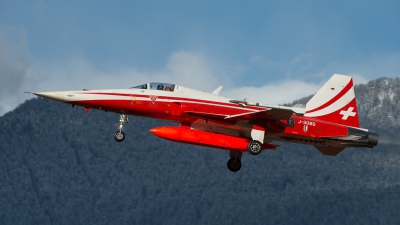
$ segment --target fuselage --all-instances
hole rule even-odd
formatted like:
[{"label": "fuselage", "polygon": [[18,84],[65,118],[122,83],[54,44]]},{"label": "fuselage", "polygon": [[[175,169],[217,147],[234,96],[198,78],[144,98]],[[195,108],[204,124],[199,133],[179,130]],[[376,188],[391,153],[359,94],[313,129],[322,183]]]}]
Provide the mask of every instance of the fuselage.
[{"label": "fuselage", "polygon": [[353,81],[350,76],[334,74],[316,94],[303,106],[290,107],[275,105],[269,105],[227,98],[219,95],[222,86],[210,93],[167,83],[148,83],[126,89],[88,90],[78,91],[48,92],[32,93],[36,95],[76,106],[84,107],[86,112],[93,109],[120,114],[120,120],[117,124],[118,130],[114,134],[115,141],[120,142],[126,138],[122,128],[129,122],[128,115],[138,116],[161,119],[176,122],[180,126],[164,126],[152,128],[150,132],[159,137],[172,141],[229,150],[230,158],[227,163],[228,169],[233,172],[240,171],[242,154],[246,151],[252,155],[258,155],[264,150],[274,150],[280,146],[273,141],[291,142],[312,145],[323,154],[334,156],[338,154],[347,147],[367,147],[371,148],[377,145],[379,136],[359,127],[359,122]]},{"label": "fuselage", "polygon": [[[254,113],[271,110],[266,107],[244,105],[230,102],[233,99],[173,84],[157,83],[148,83],[133,88],[123,89],[92,90],[36,93],[38,95],[74,105],[109,112],[161,119],[172,121],[193,129],[213,133],[245,138],[251,138],[251,130],[255,122],[265,127],[265,133],[264,144],[273,141],[281,141],[332,147],[346,146],[346,142],[351,139],[348,126],[342,125],[305,117],[300,113],[293,113],[289,119],[280,119],[274,116],[255,118],[250,115]],[[359,147],[370,147],[371,143],[361,143],[355,144],[352,139],[348,146]],[[364,129],[351,128],[363,132],[368,132]],[[294,112],[300,109],[293,109]],[[335,140],[329,137],[336,137]]]}]

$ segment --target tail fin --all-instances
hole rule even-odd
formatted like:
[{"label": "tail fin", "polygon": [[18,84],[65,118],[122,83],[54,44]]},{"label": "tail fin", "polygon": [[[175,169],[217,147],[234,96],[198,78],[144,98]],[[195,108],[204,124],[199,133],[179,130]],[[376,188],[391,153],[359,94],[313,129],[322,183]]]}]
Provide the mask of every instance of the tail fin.
[{"label": "tail fin", "polygon": [[351,77],[349,76],[334,74],[328,81],[310,100],[306,105],[306,111],[304,115],[306,117],[310,117],[320,119],[326,121],[349,126],[355,127],[359,127],[358,112],[356,104],[353,81]]}]

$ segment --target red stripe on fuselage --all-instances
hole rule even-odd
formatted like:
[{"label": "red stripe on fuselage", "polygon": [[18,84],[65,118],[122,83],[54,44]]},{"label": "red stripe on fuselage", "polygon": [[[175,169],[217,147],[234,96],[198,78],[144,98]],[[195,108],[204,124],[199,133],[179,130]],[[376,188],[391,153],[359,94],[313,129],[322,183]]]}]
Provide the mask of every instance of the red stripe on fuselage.
[{"label": "red stripe on fuselage", "polygon": [[[166,112],[174,114],[174,110],[173,106],[174,102],[157,101],[154,103],[148,100],[139,100],[135,101],[129,100],[102,99],[101,99],[96,99],[92,100],[81,100],[71,101],[68,103],[82,106],[100,109],[108,111],[124,111],[129,114],[143,113],[158,114],[166,114]],[[186,107],[182,107],[178,114],[185,113],[185,111],[192,111],[194,110],[200,114],[205,112],[204,116],[207,117],[206,113],[213,113],[217,112],[225,116],[239,114],[243,113],[247,109],[240,106],[226,106],[218,104],[210,104],[199,102],[187,103]]]},{"label": "red stripe on fuselage", "polygon": [[[188,98],[181,97],[167,96],[157,95],[157,99],[166,99],[172,102],[173,100],[182,101],[191,101],[195,103],[202,103],[215,104],[219,105],[232,107],[237,108],[243,108],[245,112],[246,111],[250,110],[254,111],[264,109],[266,109],[262,107],[246,106],[244,109],[241,105],[233,103],[229,103],[218,101],[204,100],[200,99]],[[86,94],[107,95],[121,96],[130,97],[141,97],[150,98],[148,97],[152,95],[150,94],[137,94],[131,93],[133,94],[118,93],[114,93],[94,92],[89,93],[85,92],[78,92],[78,94]]]}]

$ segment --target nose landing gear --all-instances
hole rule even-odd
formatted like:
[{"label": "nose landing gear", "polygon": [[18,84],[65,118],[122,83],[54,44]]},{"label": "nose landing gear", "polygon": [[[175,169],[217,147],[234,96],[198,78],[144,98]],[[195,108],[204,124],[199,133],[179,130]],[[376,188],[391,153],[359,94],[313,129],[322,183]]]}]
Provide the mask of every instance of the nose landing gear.
[{"label": "nose landing gear", "polygon": [[123,131],[123,125],[129,123],[128,116],[125,114],[120,114],[120,122],[115,125],[118,127],[118,131],[114,133],[114,138],[117,142],[121,142],[125,139],[125,135]]},{"label": "nose landing gear", "polygon": [[114,137],[115,141],[120,142],[121,142],[125,139],[125,135],[123,131],[122,133],[121,129],[120,131],[118,131],[114,133]]}]

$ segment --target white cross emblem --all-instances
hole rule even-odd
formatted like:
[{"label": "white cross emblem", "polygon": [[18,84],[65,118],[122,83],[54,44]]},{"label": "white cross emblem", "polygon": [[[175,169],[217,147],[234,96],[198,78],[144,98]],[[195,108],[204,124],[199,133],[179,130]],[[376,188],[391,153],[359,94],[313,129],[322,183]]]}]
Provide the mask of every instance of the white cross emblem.
[{"label": "white cross emblem", "polygon": [[356,114],[354,111],[353,113],[354,107],[349,107],[347,111],[342,110],[339,114],[343,115],[342,120],[347,120],[349,116],[350,116],[354,117]]}]

